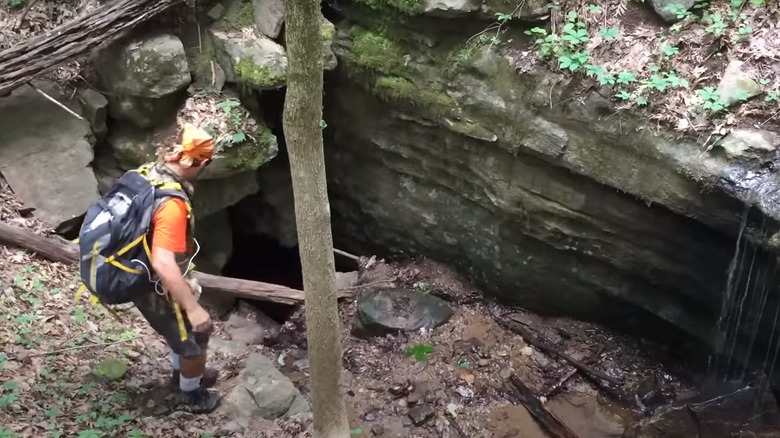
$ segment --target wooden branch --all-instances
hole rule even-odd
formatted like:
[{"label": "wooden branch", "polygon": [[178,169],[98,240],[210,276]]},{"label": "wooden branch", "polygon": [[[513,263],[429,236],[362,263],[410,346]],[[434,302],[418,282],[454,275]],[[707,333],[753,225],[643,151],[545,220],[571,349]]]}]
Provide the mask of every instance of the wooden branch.
[{"label": "wooden branch", "polygon": [[167,9],[182,2],[182,0],[117,0],[105,4],[87,15],[64,24],[46,33],[20,43],[0,52],[0,96],[56,68],[90,53],[94,49],[100,48],[125,35],[127,31]]},{"label": "wooden branch", "polygon": [[22,23],[31,10],[38,1],[39,0],[29,0],[26,6],[18,16],[14,22],[13,27],[12,25],[12,30],[15,31],[19,29]]},{"label": "wooden branch", "polygon": [[[577,368],[573,368],[565,375],[555,384],[548,390],[543,394],[548,400],[560,390],[567,381],[575,375],[576,375],[579,370]],[[596,354],[590,358],[586,359],[585,361],[587,365],[594,365],[601,361],[602,353],[606,347],[602,346]]]},{"label": "wooden branch", "polygon": [[545,408],[541,402],[523,382],[516,375],[512,374],[509,379],[512,384],[519,392],[519,400],[550,436],[554,438],[577,438],[579,437],[553,414]]},{"label": "wooden branch", "polygon": [[586,365],[576,360],[564,353],[545,343],[536,337],[528,330],[518,323],[513,321],[498,321],[501,322],[512,331],[522,336],[525,342],[533,346],[546,353],[564,360],[568,362],[580,371],[587,374],[617,385],[622,382],[618,379],[608,375],[601,371]]},{"label": "wooden branch", "polygon": [[[273,302],[290,305],[296,305],[304,303],[304,292],[302,291],[275,284],[212,275],[195,271],[192,276],[197,279],[203,291],[230,295],[249,299]],[[0,244],[13,246],[29,250],[48,260],[69,264],[75,263],[78,259],[78,250],[75,244],[58,237],[45,237],[24,229],[0,221]],[[338,297],[344,297],[349,295],[348,290],[339,291]]]}]

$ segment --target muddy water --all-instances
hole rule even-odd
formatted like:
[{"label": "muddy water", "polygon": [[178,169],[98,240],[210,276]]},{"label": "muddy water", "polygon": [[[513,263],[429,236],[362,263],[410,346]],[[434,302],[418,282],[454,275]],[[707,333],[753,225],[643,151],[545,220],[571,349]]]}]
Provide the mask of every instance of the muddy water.
[{"label": "muddy water", "polygon": [[[554,399],[546,404],[546,408],[557,417],[581,438],[619,438],[631,421],[627,413],[607,403],[600,402],[594,394],[576,392],[567,394]],[[524,407],[510,405],[493,410],[488,421],[488,430],[493,433],[493,438],[550,438],[543,430]]]}]

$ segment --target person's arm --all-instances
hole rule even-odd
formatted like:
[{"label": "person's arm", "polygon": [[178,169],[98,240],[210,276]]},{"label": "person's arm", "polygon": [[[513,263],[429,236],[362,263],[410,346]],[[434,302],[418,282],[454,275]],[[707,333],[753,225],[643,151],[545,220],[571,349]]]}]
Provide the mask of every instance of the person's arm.
[{"label": "person's arm", "polygon": [[180,268],[176,261],[176,253],[186,251],[187,214],[185,205],[179,199],[168,201],[156,212],[153,221],[154,229],[152,241],[151,258],[152,267],[160,278],[164,287],[174,301],[186,311],[187,317],[195,331],[206,331],[210,329],[211,323],[209,315],[200,305],[186,280],[184,279]]},{"label": "person's arm", "polygon": [[175,253],[168,249],[155,245],[152,247],[152,267],[160,278],[165,288],[171,296],[188,314],[196,310],[200,306],[186,281],[184,279],[180,268],[176,262]]}]

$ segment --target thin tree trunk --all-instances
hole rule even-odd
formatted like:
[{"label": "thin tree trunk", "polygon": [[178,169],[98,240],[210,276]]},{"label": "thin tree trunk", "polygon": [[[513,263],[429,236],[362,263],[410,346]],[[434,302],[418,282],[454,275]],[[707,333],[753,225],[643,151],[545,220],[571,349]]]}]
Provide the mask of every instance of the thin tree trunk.
[{"label": "thin tree trunk", "polygon": [[287,89],[283,115],[283,123],[292,177],[297,229],[306,303],[306,316],[314,422],[314,437],[319,438],[344,438],[349,436],[349,428],[340,384],[341,374],[341,350],[340,327],[335,286],[335,267],[321,128],[322,112],[323,72],[320,36],[320,5],[318,0],[285,0],[285,12],[288,71]]}]

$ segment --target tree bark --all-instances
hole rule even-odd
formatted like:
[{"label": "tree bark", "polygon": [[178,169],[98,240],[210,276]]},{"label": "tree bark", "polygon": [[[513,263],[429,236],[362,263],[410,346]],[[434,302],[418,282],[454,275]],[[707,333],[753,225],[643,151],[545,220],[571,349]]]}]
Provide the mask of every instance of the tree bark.
[{"label": "tree bark", "polygon": [[297,229],[306,301],[306,319],[312,389],[314,432],[315,438],[343,438],[349,436],[349,428],[340,384],[341,374],[341,352],[340,327],[335,286],[335,266],[321,127],[323,83],[322,49],[320,38],[320,4],[318,0],[285,0],[285,17],[288,64],[287,90],[283,113],[283,125],[288,152],[292,178]]},{"label": "tree bark", "polygon": [[29,81],[53,69],[76,59],[123,36],[125,32],[165,10],[183,1],[181,0],[118,0],[109,2],[89,14],[62,25],[44,34],[37,36],[0,52],[0,96]]},{"label": "tree bark", "polygon": [[[198,281],[204,291],[231,295],[238,297],[290,305],[304,304],[304,292],[302,291],[275,284],[211,275],[195,271],[193,275]],[[32,251],[42,257],[52,261],[70,264],[76,263],[78,259],[78,248],[72,243],[57,237],[45,237],[24,229],[0,222],[0,244],[4,244],[18,247]],[[350,295],[345,291],[338,296],[345,296]]]}]

